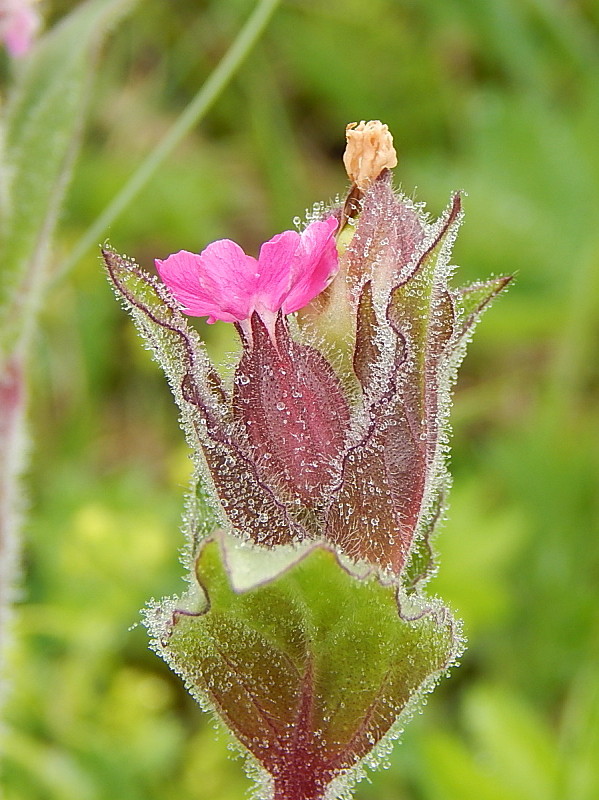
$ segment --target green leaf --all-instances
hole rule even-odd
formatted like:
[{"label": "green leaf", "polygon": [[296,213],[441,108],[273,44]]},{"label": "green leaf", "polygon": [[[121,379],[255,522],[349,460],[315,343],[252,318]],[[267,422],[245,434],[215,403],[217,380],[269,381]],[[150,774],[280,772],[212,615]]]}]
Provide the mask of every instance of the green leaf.
[{"label": "green leaf", "polygon": [[167,613],[164,625],[152,625],[156,649],[182,676],[198,701],[214,709],[234,734],[273,779],[276,798],[321,798],[331,782],[347,774],[387,736],[398,735],[398,720],[403,711],[434,684],[455,658],[461,646],[452,619],[443,607],[418,597],[407,614],[407,598],[398,599],[396,586],[383,585],[371,574],[351,574],[326,546],[311,544],[302,549],[278,548],[273,551],[249,549],[222,538],[208,541],[199,555],[196,568],[198,584],[187,596],[187,609]]},{"label": "green leaf", "polygon": [[3,276],[0,286],[0,344],[9,345],[14,342],[23,319],[33,319],[43,289],[47,252],[60,210],[78,147],[85,111],[87,107],[98,49],[104,35],[134,4],[134,0],[91,0],[81,4],[41,39],[26,60],[22,71],[9,99],[3,121],[4,150],[0,163],[0,175],[3,185],[0,242]]}]

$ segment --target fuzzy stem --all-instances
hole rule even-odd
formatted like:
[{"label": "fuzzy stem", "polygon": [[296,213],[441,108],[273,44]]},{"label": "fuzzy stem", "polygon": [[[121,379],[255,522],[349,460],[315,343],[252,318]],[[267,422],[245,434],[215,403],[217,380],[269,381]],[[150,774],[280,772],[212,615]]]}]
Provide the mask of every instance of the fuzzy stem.
[{"label": "fuzzy stem", "polygon": [[261,36],[278,5],[281,0],[260,0],[246,23],[239,33],[229,49],[201,88],[164,137],[145,159],[127,182],[95,221],[81,237],[62,266],[58,277],[73,267],[86,252],[96,245],[108,228],[120,215],[146,185],[163,162],[188,133],[198,124],[220,96]]},{"label": "fuzzy stem", "polygon": [[24,380],[23,359],[18,355],[13,355],[3,366],[0,375],[0,705],[6,690],[4,679],[10,639],[9,630],[11,623],[11,610],[15,592],[19,547],[18,531],[21,502],[19,487],[19,482],[24,463],[24,422],[26,399]]}]

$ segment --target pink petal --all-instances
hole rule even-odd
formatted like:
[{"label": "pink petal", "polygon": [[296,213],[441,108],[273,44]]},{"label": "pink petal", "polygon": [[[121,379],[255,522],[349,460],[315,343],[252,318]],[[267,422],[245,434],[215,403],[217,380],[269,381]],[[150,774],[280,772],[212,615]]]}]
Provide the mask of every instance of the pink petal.
[{"label": "pink petal", "polygon": [[337,221],[332,217],[327,220],[314,222],[307,226],[301,235],[293,231],[287,231],[274,237],[262,246],[258,260],[261,276],[257,295],[258,305],[272,312],[282,309],[285,314],[291,313],[304,306],[325,288],[338,268],[337,254],[333,235],[337,227]]},{"label": "pink petal", "polygon": [[270,311],[275,312],[279,310],[290,289],[300,244],[300,234],[295,231],[284,231],[262,245],[258,260],[260,275],[260,279],[258,287],[258,298],[259,304]]},{"label": "pink petal", "polygon": [[339,223],[332,217],[324,221],[316,221],[307,226],[301,235],[301,241],[296,268],[296,273],[288,294],[282,306],[283,314],[289,314],[305,306],[327,287],[339,269],[338,258],[334,236]]},{"label": "pink petal", "polygon": [[279,309],[288,314],[304,306],[326,287],[338,269],[337,253],[333,236],[337,226],[336,219],[310,223],[301,235],[294,231],[284,231],[262,245],[258,260],[246,255],[236,243],[226,239],[212,242],[199,256],[182,250],[163,261],[156,259],[156,266],[162,279],[171,290],[185,312],[193,316],[209,316],[208,322],[219,320],[230,322],[247,320],[257,310],[270,332],[274,331],[274,322]]},{"label": "pink petal", "polygon": [[184,251],[171,255],[164,261],[156,260],[156,266],[161,278],[170,289],[187,314],[194,316],[209,316],[208,322],[219,320],[230,322],[245,320],[252,314],[256,282],[257,262],[253,257],[247,256],[237,244],[226,238],[208,245],[200,255]]}]

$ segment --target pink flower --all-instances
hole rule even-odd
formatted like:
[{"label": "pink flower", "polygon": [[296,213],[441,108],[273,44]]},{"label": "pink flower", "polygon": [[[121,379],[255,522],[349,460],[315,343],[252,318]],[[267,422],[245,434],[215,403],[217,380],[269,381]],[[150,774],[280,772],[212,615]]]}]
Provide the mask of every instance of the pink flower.
[{"label": "pink flower", "polygon": [[338,270],[338,258],[334,238],[338,223],[331,217],[326,220],[310,223],[301,234],[295,231],[284,231],[262,245],[258,259],[248,255],[233,241],[225,239],[210,243],[200,255],[182,251],[155,262],[158,272],[186,313],[191,316],[207,316],[209,324],[219,320],[230,322],[244,322],[256,311],[271,332],[278,311],[289,314],[303,307],[326,288]]},{"label": "pink flower", "polygon": [[40,16],[33,6],[36,0],[0,0],[0,39],[5,45],[11,56],[16,58],[24,56],[31,47],[35,36],[40,26]]}]

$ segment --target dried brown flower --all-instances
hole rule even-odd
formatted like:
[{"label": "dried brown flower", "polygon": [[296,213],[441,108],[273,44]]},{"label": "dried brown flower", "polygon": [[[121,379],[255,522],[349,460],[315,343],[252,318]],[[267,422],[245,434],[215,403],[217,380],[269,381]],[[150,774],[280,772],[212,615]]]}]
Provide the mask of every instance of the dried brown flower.
[{"label": "dried brown flower", "polygon": [[346,133],[347,144],[343,159],[349,177],[360,191],[366,190],[385,168],[394,168],[397,164],[397,156],[393,143],[393,138],[386,125],[377,120],[347,124]]}]

